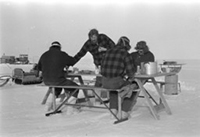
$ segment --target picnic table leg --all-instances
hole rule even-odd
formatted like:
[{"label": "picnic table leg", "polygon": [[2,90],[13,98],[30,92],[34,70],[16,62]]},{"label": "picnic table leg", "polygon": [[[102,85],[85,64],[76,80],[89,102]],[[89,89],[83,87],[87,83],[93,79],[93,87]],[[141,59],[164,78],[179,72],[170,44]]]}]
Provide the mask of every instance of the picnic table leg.
[{"label": "picnic table leg", "polygon": [[56,108],[51,112],[44,114],[47,116],[58,113],[61,113],[63,111],[59,110],[65,103],[66,105],[66,103],[69,99],[69,98],[75,94],[78,90],[78,89],[75,90],[71,93],[73,94],[71,94],[66,98],[64,100],[58,107],[54,107]]},{"label": "picnic table leg", "polygon": [[53,110],[57,109],[56,108],[56,99],[55,92],[55,88],[52,88],[52,101],[53,105],[52,103],[53,107]]},{"label": "picnic table leg", "polygon": [[143,86],[142,82],[140,80],[136,79],[136,81],[139,86],[139,87],[143,93],[146,100],[147,100],[148,104],[149,107],[155,119],[159,120],[159,116],[151,101],[149,98],[148,93],[147,95],[146,91]]},{"label": "picnic table leg", "polygon": [[[160,83],[160,89],[163,94],[163,86],[166,84],[164,83]],[[160,105],[162,103],[162,99],[160,97]]]},{"label": "picnic table leg", "polygon": [[[114,122],[114,124],[115,124],[128,120],[128,118],[122,118],[122,98],[120,94],[120,91],[117,91],[118,101],[118,117],[117,121]],[[116,117],[117,117],[117,116],[116,115]]]},{"label": "picnic table leg", "polygon": [[95,91],[94,89],[92,90],[94,94],[98,97],[102,104],[104,104],[104,105],[116,119],[116,120],[118,120],[113,123],[115,124],[128,120],[128,118],[122,118],[122,110],[121,105],[122,107],[122,99],[120,95],[119,91],[117,91],[118,97],[118,109],[119,117],[117,117],[117,115],[112,112],[112,111],[101,98]]},{"label": "picnic table leg", "polygon": [[52,90],[52,88],[50,86],[46,94],[45,95],[45,96],[41,104],[43,105],[47,103],[46,102]]},{"label": "picnic table leg", "polygon": [[151,98],[153,102],[154,102],[157,106],[158,104],[148,91],[145,89],[146,93],[148,94],[149,98]]},{"label": "picnic table leg", "polygon": [[119,119],[122,119],[122,103],[120,93],[118,91],[117,95],[118,93],[118,113]]},{"label": "picnic table leg", "polygon": [[[111,114],[118,120],[113,123],[116,124],[124,121],[129,119],[122,119],[117,117],[117,115],[112,112],[112,110],[106,105],[106,103],[101,99],[101,97],[96,93],[95,90],[93,89],[92,90],[94,94],[96,95],[103,105],[104,104],[105,107],[110,111]],[[120,98],[120,100],[122,99]],[[121,101],[120,101],[121,102]],[[121,104],[121,103],[120,104]],[[121,106],[121,105],[120,105]]]},{"label": "picnic table leg", "polygon": [[169,114],[173,114],[172,113],[165,99],[161,90],[160,88],[159,90],[158,84],[157,86],[156,82],[154,78],[152,78],[152,81],[156,89],[156,90],[158,93],[160,97],[161,101],[162,104],[158,104],[161,105],[163,104],[164,106],[165,111]]},{"label": "picnic table leg", "polygon": [[[89,106],[92,106],[92,103],[89,98],[87,92],[88,91],[83,89],[83,92],[86,100]],[[81,76],[78,77],[78,78],[81,85],[85,85],[84,84],[83,80]]]}]

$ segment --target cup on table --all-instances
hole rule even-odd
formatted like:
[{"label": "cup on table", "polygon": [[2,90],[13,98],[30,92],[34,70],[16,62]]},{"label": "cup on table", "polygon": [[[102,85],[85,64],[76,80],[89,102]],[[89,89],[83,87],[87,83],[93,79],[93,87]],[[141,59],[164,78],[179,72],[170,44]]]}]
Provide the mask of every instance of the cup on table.
[{"label": "cup on table", "polygon": [[140,66],[138,64],[137,69],[137,70],[136,74],[140,74],[141,72]]},{"label": "cup on table", "polygon": [[145,74],[146,72],[145,68],[144,64],[145,66],[144,62],[141,62],[140,69],[140,74]]}]

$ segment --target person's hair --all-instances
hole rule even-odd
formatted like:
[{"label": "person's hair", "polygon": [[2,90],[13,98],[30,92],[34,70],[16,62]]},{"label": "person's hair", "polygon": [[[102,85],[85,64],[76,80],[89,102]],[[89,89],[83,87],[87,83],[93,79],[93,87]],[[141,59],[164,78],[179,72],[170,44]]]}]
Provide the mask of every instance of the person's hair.
[{"label": "person's hair", "polygon": [[138,50],[143,50],[145,52],[149,51],[149,47],[147,46],[146,41],[139,41],[136,45],[135,49]]},{"label": "person's hair", "polygon": [[97,29],[91,29],[88,34],[89,38],[90,37],[94,35],[98,36],[99,34]]},{"label": "person's hair", "polygon": [[130,44],[130,40],[125,36],[124,36],[120,37],[120,39],[118,41],[117,45],[119,46],[123,46],[127,49],[125,50],[130,50],[131,48]]}]

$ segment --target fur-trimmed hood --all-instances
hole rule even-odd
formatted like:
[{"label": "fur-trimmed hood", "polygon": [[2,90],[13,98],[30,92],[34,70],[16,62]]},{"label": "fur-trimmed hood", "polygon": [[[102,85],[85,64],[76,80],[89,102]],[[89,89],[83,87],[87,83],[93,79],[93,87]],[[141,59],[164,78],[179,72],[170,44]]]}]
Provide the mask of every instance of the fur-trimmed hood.
[{"label": "fur-trimmed hood", "polygon": [[146,43],[145,41],[141,41],[137,43],[135,48],[137,51],[142,50],[143,50],[144,54],[148,52],[149,52],[149,48]]}]

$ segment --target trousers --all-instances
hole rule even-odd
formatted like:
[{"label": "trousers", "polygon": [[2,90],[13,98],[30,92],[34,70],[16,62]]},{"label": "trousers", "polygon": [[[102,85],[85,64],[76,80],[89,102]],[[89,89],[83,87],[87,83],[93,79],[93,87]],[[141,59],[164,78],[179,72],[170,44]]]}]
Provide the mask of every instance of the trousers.
[{"label": "trousers", "polygon": [[[45,82],[46,85],[50,85],[63,86],[78,86],[78,84],[70,80],[66,79],[65,80],[60,82],[54,83]],[[63,88],[55,88],[55,95],[57,99],[61,93],[61,92]],[[75,90],[77,89],[64,89],[65,91],[65,93],[70,93],[74,91]],[[78,91],[72,96],[76,98],[77,98],[79,91]]]},{"label": "trousers", "polygon": [[[119,89],[126,85],[131,84],[129,81],[125,81],[122,77],[109,78],[103,77],[102,82],[102,84],[103,88],[112,89]],[[136,98],[137,92],[133,92],[131,96],[129,97],[125,97],[122,102],[122,111],[127,112],[131,111],[131,110],[133,106],[136,102]],[[110,108],[112,109],[116,109],[117,111],[118,107],[118,94],[116,90],[114,90],[109,92],[110,98]]]}]

